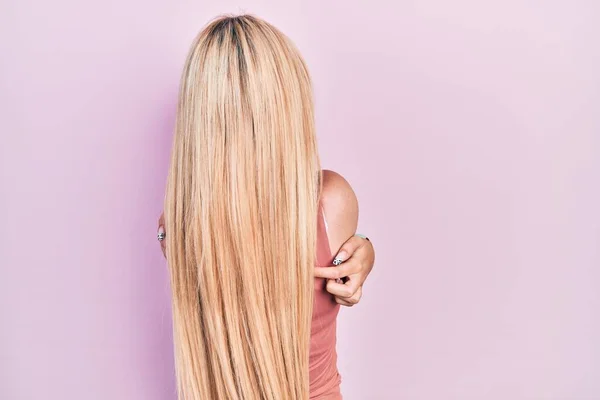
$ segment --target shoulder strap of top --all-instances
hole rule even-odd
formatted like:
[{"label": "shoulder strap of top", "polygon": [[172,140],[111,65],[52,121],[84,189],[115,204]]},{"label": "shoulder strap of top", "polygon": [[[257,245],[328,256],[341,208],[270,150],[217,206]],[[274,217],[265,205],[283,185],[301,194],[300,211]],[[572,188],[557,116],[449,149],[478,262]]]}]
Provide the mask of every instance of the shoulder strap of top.
[{"label": "shoulder strap of top", "polygon": [[332,265],[333,258],[328,237],[328,230],[327,223],[325,219],[324,212],[322,205],[319,203],[318,211],[317,232],[317,265],[322,266],[327,266]]}]

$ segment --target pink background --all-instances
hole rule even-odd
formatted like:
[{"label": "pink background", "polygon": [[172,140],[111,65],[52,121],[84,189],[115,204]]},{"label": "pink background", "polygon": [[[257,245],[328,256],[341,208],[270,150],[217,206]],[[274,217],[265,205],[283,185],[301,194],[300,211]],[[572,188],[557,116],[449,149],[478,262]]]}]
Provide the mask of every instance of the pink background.
[{"label": "pink background", "polygon": [[174,400],[169,296],[165,264],[155,238],[156,221],[161,209],[179,74],[189,44],[200,27],[218,13],[249,11],[268,19],[293,38],[305,56],[314,77],[319,136],[324,167],[340,171],[354,186],[361,203],[360,231],[372,237],[377,249],[377,265],[365,288],[363,301],[355,308],[341,310],[338,346],[345,399],[486,400],[600,399],[600,48],[599,7],[596,1],[354,1],[202,2],[156,0],[100,1],[5,1],[0,6],[1,245],[0,313],[0,399]]}]

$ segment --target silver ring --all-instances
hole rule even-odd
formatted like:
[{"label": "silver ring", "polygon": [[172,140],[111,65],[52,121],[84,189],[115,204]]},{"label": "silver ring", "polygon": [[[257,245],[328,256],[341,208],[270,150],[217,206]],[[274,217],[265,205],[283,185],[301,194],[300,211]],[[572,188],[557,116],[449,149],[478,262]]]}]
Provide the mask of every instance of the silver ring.
[{"label": "silver ring", "polygon": [[159,232],[161,233],[158,233],[157,237],[159,241],[163,241],[166,235],[164,232]]}]

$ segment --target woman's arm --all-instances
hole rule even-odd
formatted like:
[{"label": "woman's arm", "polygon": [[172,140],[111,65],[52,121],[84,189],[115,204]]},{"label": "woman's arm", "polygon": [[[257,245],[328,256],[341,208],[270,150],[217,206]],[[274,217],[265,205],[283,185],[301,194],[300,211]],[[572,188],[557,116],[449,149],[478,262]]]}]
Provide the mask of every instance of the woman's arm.
[{"label": "woman's arm", "polygon": [[[337,303],[346,306],[351,306],[358,303],[362,295],[362,288],[374,265],[375,256],[373,244],[369,240],[355,235],[358,219],[358,202],[356,196],[349,183],[340,175],[332,171],[324,170],[324,178],[322,199],[325,217],[329,228],[328,233],[331,248],[336,254],[334,263],[338,262],[342,264],[334,267],[316,267],[315,276],[328,279],[327,290],[334,295]],[[343,283],[335,280],[345,278]]]}]

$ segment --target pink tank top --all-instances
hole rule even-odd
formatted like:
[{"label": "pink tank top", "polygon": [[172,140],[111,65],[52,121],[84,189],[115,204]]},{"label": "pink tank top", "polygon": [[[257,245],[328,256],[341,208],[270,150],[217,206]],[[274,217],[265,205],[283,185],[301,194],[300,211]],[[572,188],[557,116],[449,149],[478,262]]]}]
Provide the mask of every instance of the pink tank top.
[{"label": "pink tank top", "polygon": [[[325,290],[326,280],[321,278],[315,278],[314,308],[312,320],[309,366],[310,386],[310,400],[342,400],[340,389],[341,377],[337,368],[336,337],[336,320],[340,306],[335,301],[332,295]],[[317,228],[317,266],[331,266],[333,259],[327,234],[326,224],[321,206],[319,205]]]}]

